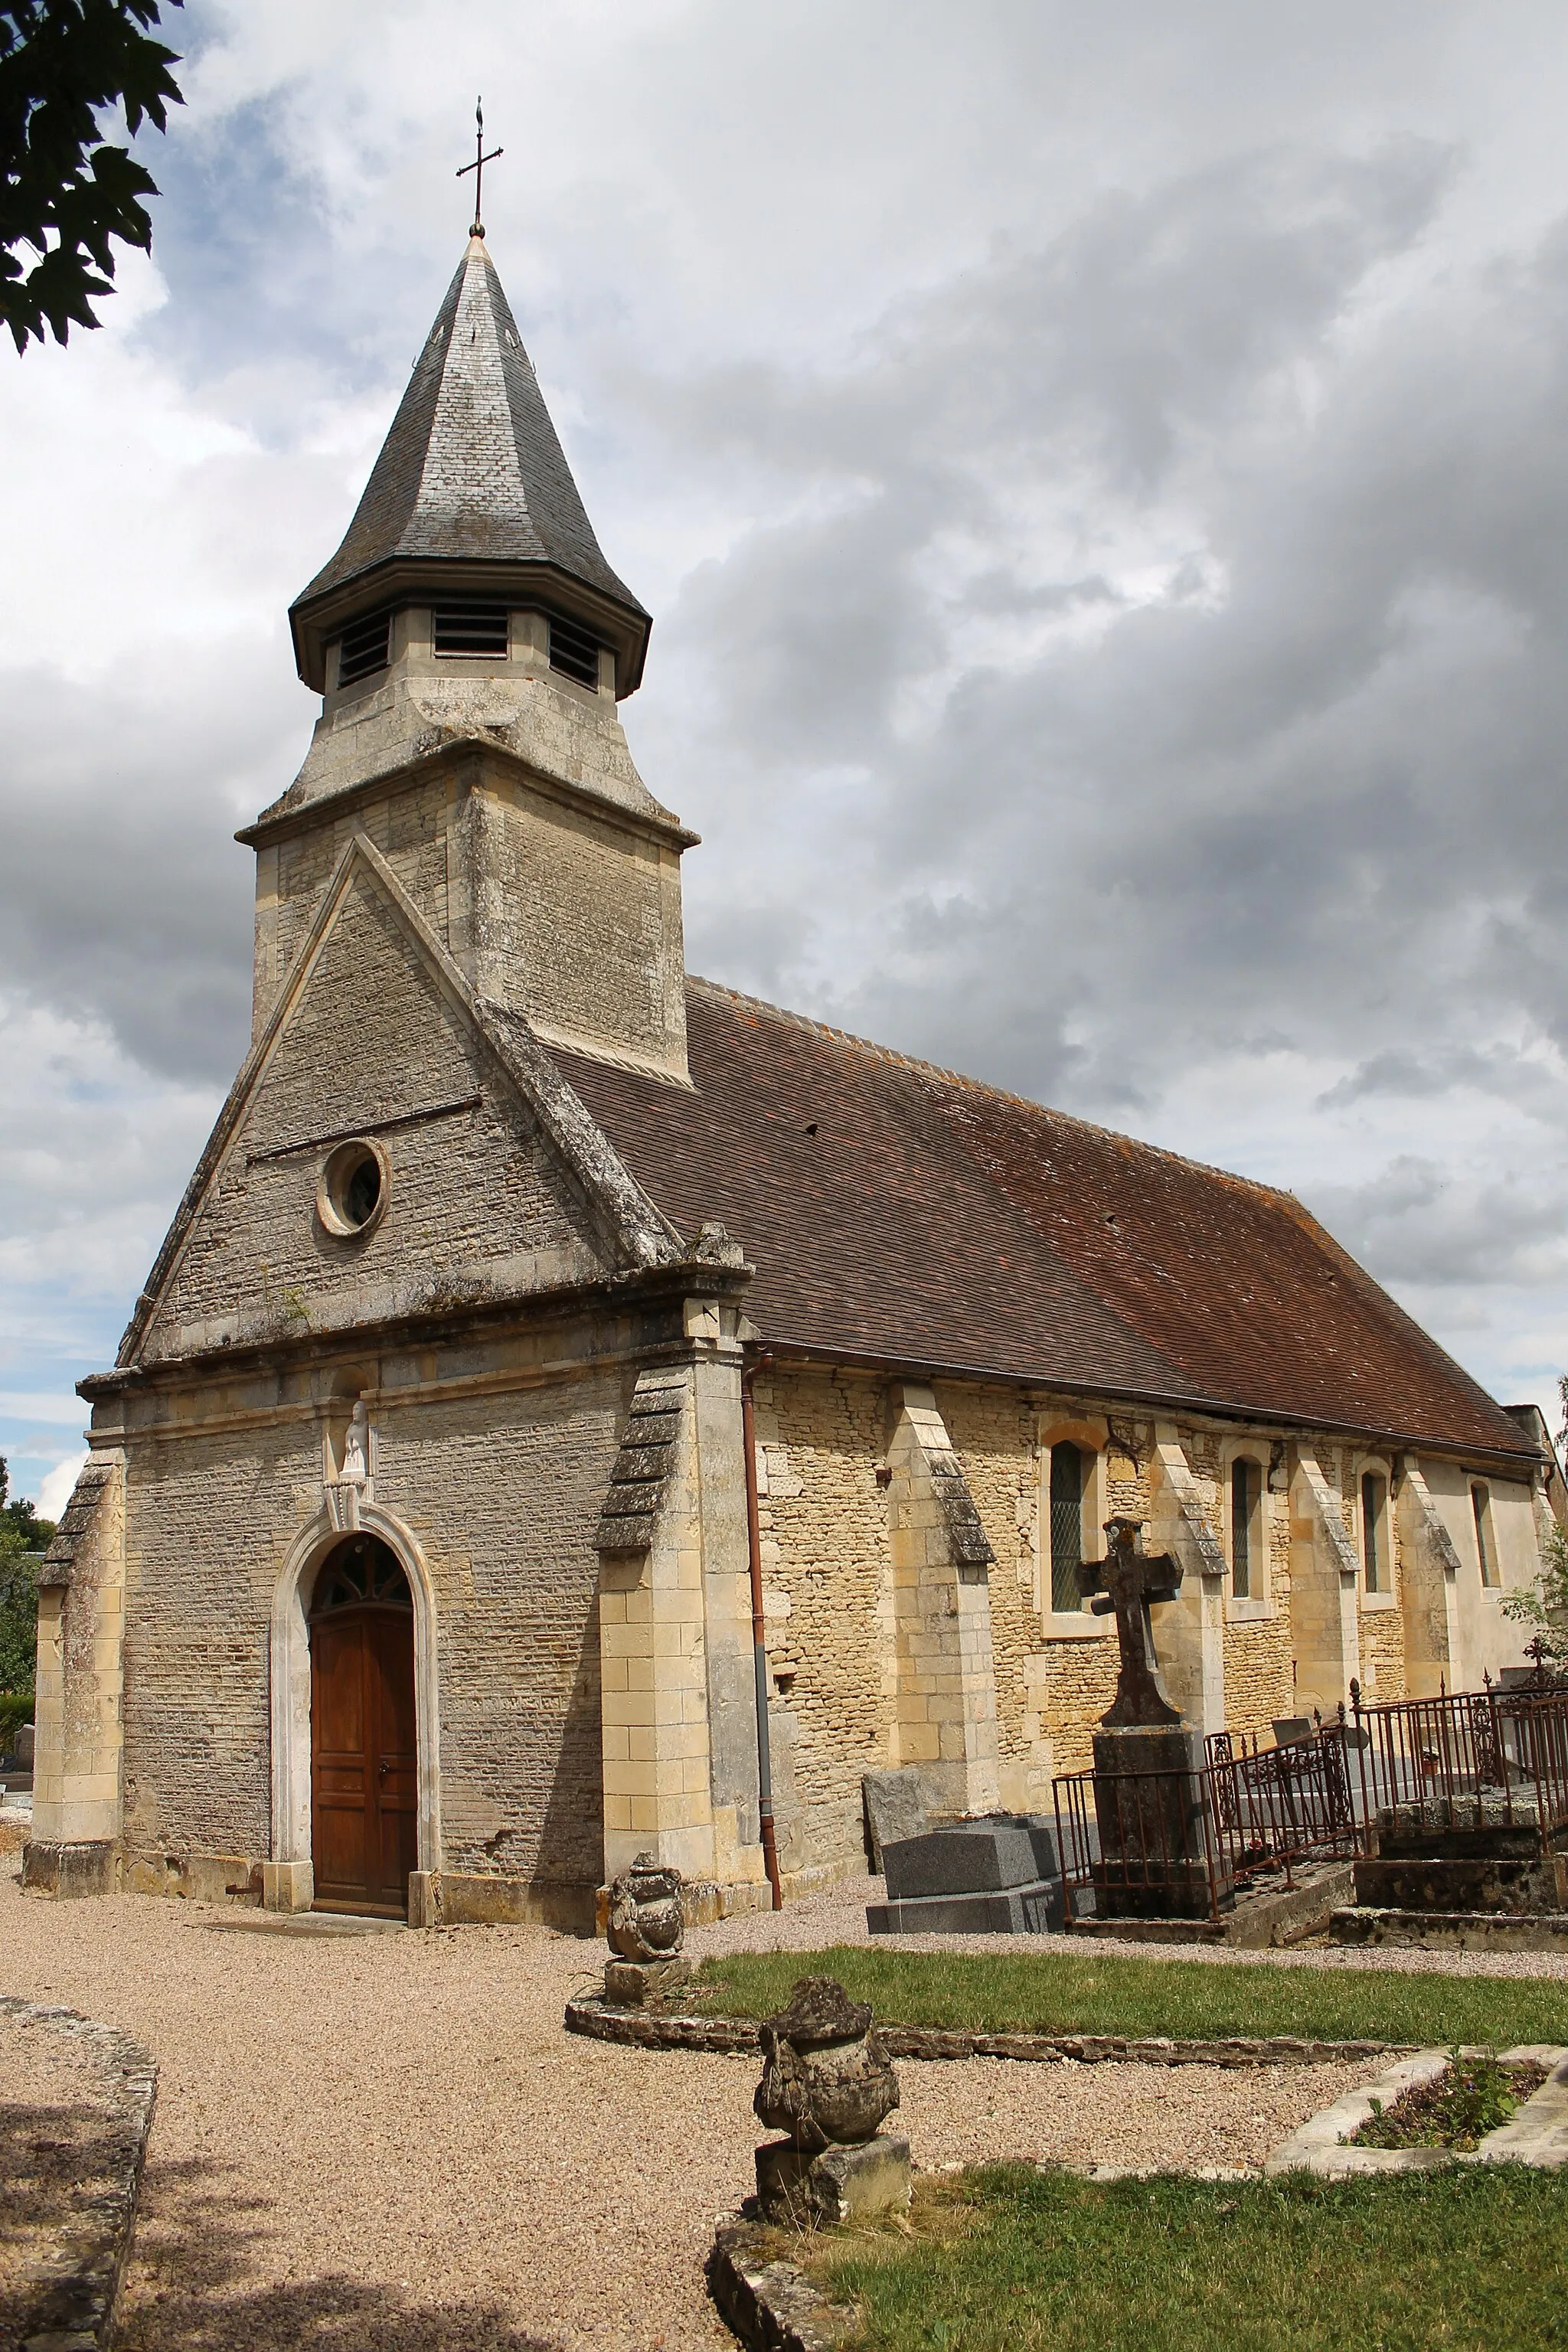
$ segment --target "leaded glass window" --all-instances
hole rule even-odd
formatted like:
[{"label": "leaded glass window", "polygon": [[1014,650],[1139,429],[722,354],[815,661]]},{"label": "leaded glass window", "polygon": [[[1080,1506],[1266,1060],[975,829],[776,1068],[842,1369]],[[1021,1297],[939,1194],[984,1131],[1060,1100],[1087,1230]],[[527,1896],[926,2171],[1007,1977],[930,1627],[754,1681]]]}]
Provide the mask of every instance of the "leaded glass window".
[{"label": "leaded glass window", "polygon": [[1385,1561],[1384,1501],[1385,1488],[1384,1480],[1374,1473],[1365,1473],[1361,1481],[1363,1550],[1365,1591],[1373,1593],[1388,1589]]},{"label": "leaded glass window", "polygon": [[1237,1599],[1250,1599],[1253,1570],[1254,1532],[1253,1521],[1261,1485],[1258,1465],[1240,1457],[1232,1463],[1230,1540],[1233,1596]]},{"label": "leaded glass window", "polygon": [[1080,1611],[1083,1601],[1077,1573],[1082,1560],[1083,1457],[1079,1448],[1067,1441],[1051,1446],[1049,1472],[1049,1505],[1052,1611],[1058,1613]]}]

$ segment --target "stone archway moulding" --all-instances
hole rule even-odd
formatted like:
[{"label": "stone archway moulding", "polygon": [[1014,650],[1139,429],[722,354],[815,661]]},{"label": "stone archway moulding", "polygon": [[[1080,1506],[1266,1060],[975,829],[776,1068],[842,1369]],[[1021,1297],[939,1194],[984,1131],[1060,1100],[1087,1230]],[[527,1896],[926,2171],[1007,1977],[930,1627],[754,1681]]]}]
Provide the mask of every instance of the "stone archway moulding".
[{"label": "stone archway moulding", "polygon": [[[317,1570],[343,1536],[323,1511],[295,1540],[275,1590],[270,1624],[271,1802],[273,1862],[307,1863],[312,1859],[310,1708],[311,1681],[307,1610]],[[359,1530],[377,1537],[395,1552],[408,1579],[414,1611],[414,1664],[417,1746],[417,1868],[426,1874],[441,1868],[438,1754],[438,1696],[434,1597],[429,1570],[416,1539],[402,1523],[374,1505],[361,1505]]]}]

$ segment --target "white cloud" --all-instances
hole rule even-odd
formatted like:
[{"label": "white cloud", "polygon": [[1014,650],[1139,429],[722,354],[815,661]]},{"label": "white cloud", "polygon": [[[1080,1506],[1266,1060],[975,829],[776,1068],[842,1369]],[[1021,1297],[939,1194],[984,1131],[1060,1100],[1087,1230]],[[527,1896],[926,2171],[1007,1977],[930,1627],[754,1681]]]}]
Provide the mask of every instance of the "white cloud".
[{"label": "white cloud", "polygon": [[25,1391],[0,1391],[0,1414],[30,1427],[80,1423],[85,1420],[87,1410],[81,1400],[74,1396],[54,1396],[32,1394]]},{"label": "white cloud", "polygon": [[39,1517],[58,1523],[68,1504],[79,1473],[88,1455],[85,1447],[63,1460],[40,1481],[34,1501],[35,1507]]}]

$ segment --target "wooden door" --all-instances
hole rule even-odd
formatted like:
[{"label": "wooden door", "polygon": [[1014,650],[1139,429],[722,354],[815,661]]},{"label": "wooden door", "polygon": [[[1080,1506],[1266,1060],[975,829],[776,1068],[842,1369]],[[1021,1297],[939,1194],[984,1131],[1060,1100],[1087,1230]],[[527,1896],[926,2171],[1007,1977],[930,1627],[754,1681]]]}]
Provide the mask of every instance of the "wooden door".
[{"label": "wooden door", "polygon": [[[311,1619],[312,1705],[312,1842],[316,1907],[401,1916],[406,1913],[408,1874],[416,1866],[417,1749],[414,1685],[412,1609],[386,1591],[394,1574],[404,1596],[408,1589],[389,1552],[384,1562],[350,1556],[346,1574],[323,1571],[324,1602]],[[362,1598],[354,1587],[368,1587],[373,1597]],[[361,1538],[362,1554],[374,1541]]]}]

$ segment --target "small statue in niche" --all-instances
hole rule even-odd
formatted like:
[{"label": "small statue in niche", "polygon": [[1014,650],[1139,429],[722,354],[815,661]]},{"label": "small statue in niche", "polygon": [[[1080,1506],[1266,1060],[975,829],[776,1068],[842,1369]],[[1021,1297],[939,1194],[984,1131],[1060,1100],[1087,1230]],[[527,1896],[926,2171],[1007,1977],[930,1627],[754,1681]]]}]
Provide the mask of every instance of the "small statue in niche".
[{"label": "small statue in niche", "polygon": [[363,1485],[368,1480],[369,1438],[368,1411],[363,1399],[355,1402],[345,1433],[343,1444],[342,1475],[343,1481]]}]

